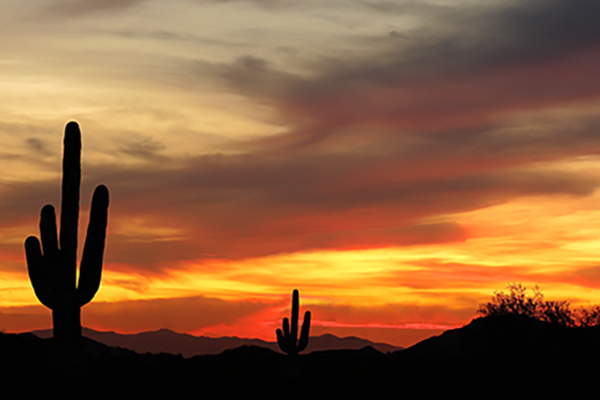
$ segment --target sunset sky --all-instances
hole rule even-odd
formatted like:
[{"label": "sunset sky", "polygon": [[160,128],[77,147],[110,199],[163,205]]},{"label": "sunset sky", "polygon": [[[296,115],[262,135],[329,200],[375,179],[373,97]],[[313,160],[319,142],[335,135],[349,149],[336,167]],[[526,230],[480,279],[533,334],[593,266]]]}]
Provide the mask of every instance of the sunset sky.
[{"label": "sunset sky", "polygon": [[83,138],[80,238],[83,243],[92,190],[100,182],[110,189],[109,226],[102,285],[93,302],[82,309],[83,325],[94,329],[134,332],[167,328],[196,335],[255,337],[275,341],[275,330],[289,313],[292,289],[300,290],[301,311],[312,310],[312,334],[354,335],[404,346],[472,320],[479,304],[512,281],[539,287],[547,299],[568,300],[575,306],[600,303],[600,105],[600,2],[596,0],[109,0],[1,0],[0,29],[0,331],[17,332],[51,327],[50,311],[37,302],[27,275],[23,246],[26,236],[38,235],[39,211],[48,202],[59,208],[63,131],[68,120],[80,122]]}]

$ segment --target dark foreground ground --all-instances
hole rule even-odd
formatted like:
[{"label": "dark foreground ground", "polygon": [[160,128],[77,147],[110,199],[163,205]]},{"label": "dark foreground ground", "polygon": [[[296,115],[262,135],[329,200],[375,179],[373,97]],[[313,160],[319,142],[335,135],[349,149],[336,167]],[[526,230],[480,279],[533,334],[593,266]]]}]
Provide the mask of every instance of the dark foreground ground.
[{"label": "dark foreground ground", "polygon": [[371,348],[315,352],[294,359],[261,347],[242,347],[214,356],[197,356],[189,359],[169,354],[145,355],[106,346],[88,339],[82,351],[67,353],[56,350],[50,339],[40,339],[30,334],[0,334],[0,398],[28,398],[28,394],[55,397],[129,398],[133,397],[220,399],[250,398],[269,399],[301,398],[324,399],[362,398],[367,399],[469,398],[488,399],[492,398],[533,399],[545,396],[570,398],[597,397],[600,386],[600,328],[565,328],[515,316],[477,319],[465,327],[447,332],[399,352],[383,354]]}]

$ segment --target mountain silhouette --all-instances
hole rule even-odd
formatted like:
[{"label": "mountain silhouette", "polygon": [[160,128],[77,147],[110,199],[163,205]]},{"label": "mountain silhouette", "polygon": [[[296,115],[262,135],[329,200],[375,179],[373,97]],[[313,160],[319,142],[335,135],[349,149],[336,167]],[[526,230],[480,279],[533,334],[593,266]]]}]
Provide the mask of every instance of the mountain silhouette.
[{"label": "mountain silhouette", "polygon": [[438,336],[426,339],[407,349],[403,354],[428,355],[438,355],[468,357],[477,357],[481,355],[505,358],[517,357],[547,357],[552,354],[572,357],[577,356],[583,356],[591,352],[600,352],[600,326],[580,328],[570,328],[562,325],[545,322],[523,315],[501,315],[476,319],[464,327],[447,331]]},{"label": "mountain silhouette", "polygon": [[[267,348],[277,352],[281,352],[276,342],[269,342],[258,339],[249,339],[234,337],[211,338],[203,336],[198,337],[187,334],[178,333],[168,329],[162,329],[155,331],[132,334],[121,334],[113,332],[106,332],[83,328],[84,336],[109,346],[120,347],[132,350],[139,353],[161,353],[180,354],[184,357],[190,357],[198,355],[213,355],[222,353],[223,351],[243,346],[255,346]],[[370,346],[383,353],[398,351],[403,348],[383,343],[376,343],[356,337],[346,337],[342,338],[329,334],[326,334],[311,338],[306,352],[329,350],[358,349]],[[31,333],[41,338],[50,338],[52,334],[51,330],[38,330]]]}]

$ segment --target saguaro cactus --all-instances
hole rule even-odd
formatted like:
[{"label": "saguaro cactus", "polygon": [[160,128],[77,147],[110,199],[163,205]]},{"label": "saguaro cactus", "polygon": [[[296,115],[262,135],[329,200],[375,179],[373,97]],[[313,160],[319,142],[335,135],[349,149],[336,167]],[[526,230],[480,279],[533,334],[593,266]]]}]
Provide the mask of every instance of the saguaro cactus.
[{"label": "saguaro cactus", "polygon": [[62,197],[60,227],[60,236],[57,235],[57,229],[55,211],[53,205],[46,205],[41,209],[40,228],[41,247],[39,239],[32,235],[25,240],[25,250],[29,275],[35,293],[41,303],[52,310],[54,340],[60,344],[70,346],[76,345],[81,340],[81,307],[91,301],[100,285],[108,215],[109,195],[108,189],[103,185],[97,186],[93,195],[89,223],[80,266],[79,281],[76,286],[77,264],[77,248],[80,190],[81,172],[81,133],[77,123],[69,122],[65,129],[63,163]]},{"label": "saguaro cactus", "polygon": [[299,342],[298,340],[298,327],[299,305],[299,293],[297,289],[294,289],[293,293],[292,308],[292,320],[291,333],[290,328],[289,320],[286,318],[283,319],[283,331],[278,328],[276,332],[278,344],[281,350],[291,356],[295,356],[306,348],[308,343],[309,335],[311,314],[310,311],[305,311],[304,318]]}]

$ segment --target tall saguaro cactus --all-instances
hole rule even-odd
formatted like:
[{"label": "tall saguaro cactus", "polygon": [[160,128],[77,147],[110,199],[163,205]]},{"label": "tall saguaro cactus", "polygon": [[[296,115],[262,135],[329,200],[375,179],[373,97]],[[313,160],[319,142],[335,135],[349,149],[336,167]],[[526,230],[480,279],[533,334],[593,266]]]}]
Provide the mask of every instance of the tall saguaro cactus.
[{"label": "tall saguaro cactus", "polygon": [[81,167],[81,133],[77,123],[69,122],[65,129],[63,163],[62,198],[59,236],[57,230],[55,211],[53,205],[46,205],[41,209],[40,228],[41,247],[37,237],[31,236],[25,240],[25,250],[29,275],[35,293],[41,303],[52,310],[54,340],[61,345],[74,346],[81,340],[81,307],[91,301],[100,285],[108,215],[109,195],[107,187],[103,185],[97,186],[93,195],[88,228],[79,271],[79,281],[76,285],[77,267],[77,252]]},{"label": "tall saguaro cactus", "polygon": [[297,289],[293,290],[291,330],[290,332],[290,324],[287,318],[283,318],[283,331],[278,328],[276,332],[278,344],[282,351],[291,356],[295,356],[306,348],[308,343],[310,326],[311,315],[310,311],[305,311],[304,318],[299,342],[298,340],[298,327],[299,305],[299,293]]}]

